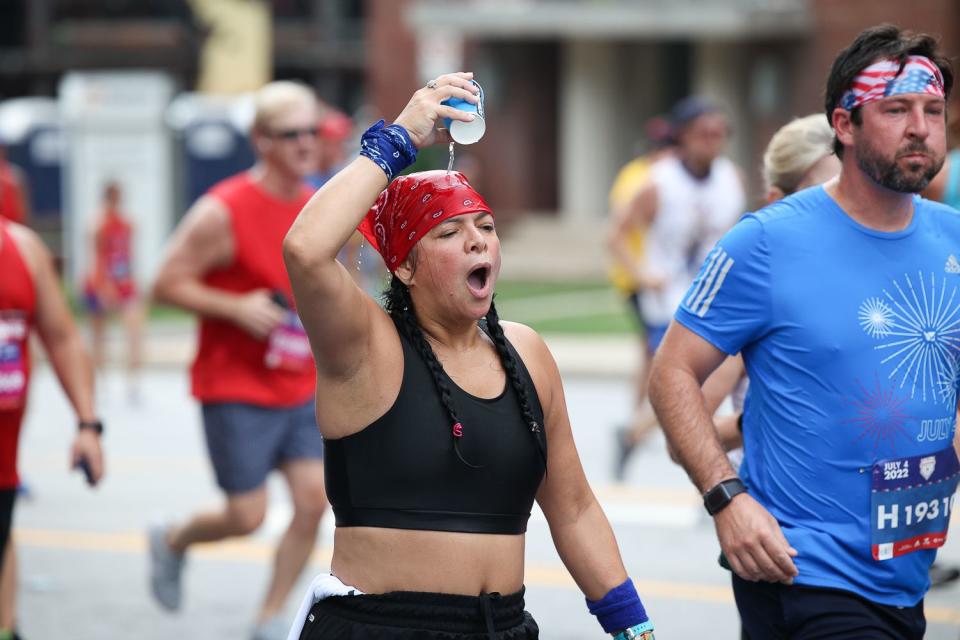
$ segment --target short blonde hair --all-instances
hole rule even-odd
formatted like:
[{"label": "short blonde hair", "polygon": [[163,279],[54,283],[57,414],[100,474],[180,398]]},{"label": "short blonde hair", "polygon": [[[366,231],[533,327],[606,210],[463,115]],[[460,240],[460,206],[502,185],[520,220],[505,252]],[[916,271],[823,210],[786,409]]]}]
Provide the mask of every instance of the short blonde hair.
[{"label": "short blonde hair", "polygon": [[255,96],[254,103],[255,108],[252,129],[259,132],[266,132],[269,122],[292,105],[300,103],[311,104],[316,110],[318,103],[315,94],[311,88],[301,82],[282,80],[268,83],[258,90]]},{"label": "short blonde hair", "polygon": [[763,177],[768,190],[772,187],[777,187],[786,194],[793,193],[808,170],[816,163],[833,152],[834,133],[824,114],[812,114],[794,120],[780,128],[772,137],[763,155]]}]

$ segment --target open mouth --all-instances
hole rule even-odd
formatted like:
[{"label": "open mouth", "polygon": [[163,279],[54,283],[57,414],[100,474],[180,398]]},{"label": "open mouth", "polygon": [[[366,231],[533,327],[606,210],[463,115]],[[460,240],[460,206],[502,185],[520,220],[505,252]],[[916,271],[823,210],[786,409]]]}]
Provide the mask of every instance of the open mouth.
[{"label": "open mouth", "polygon": [[482,292],[487,286],[490,276],[491,268],[487,265],[481,265],[471,270],[467,276],[467,282],[470,288],[476,292]]}]

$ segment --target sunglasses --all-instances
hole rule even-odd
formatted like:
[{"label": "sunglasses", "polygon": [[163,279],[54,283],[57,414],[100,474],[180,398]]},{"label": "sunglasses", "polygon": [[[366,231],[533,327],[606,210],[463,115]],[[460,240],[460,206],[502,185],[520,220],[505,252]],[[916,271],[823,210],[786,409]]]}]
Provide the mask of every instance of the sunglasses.
[{"label": "sunglasses", "polygon": [[310,128],[294,129],[287,129],[270,132],[268,137],[289,141],[297,140],[302,136],[306,136],[312,138],[317,138],[319,131],[317,127],[308,127]]}]

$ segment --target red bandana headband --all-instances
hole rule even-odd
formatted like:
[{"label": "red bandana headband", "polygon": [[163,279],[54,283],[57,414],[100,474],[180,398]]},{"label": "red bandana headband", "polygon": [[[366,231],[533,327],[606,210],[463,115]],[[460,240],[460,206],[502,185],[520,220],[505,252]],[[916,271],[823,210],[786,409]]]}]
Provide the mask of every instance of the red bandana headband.
[{"label": "red bandana headband", "polygon": [[865,68],[857,75],[850,87],[842,96],[838,106],[846,110],[851,110],[867,103],[901,94],[912,93],[930,94],[945,98],[944,83],[942,73],[938,66],[925,56],[912,55],[907,57],[902,69],[900,61],[893,59],[881,60]]},{"label": "red bandana headband", "polygon": [[416,173],[398,177],[381,193],[358,227],[358,229],[382,256],[388,269],[393,273],[403,262],[415,244],[435,226],[452,217],[469,213],[492,211],[483,199],[470,185],[461,173],[436,170]]}]

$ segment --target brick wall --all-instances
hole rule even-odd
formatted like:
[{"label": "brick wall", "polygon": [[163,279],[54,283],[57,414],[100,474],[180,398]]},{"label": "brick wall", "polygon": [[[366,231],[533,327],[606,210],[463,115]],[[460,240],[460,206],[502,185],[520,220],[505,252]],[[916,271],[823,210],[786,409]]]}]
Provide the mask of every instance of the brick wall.
[{"label": "brick wall", "polygon": [[932,34],[939,37],[944,52],[954,57],[960,54],[960,3],[956,0],[918,0],[905,2],[901,0],[811,0],[811,8],[815,22],[813,32],[815,37],[806,44],[805,62],[800,71],[798,82],[801,88],[797,95],[797,110],[802,113],[822,109],[823,88],[831,65],[838,52],[850,44],[859,32],[870,26],[885,23],[894,24],[903,28]]},{"label": "brick wall", "polygon": [[366,0],[367,19],[366,24],[368,100],[380,114],[389,122],[399,114],[418,85],[416,65],[416,42],[413,34],[406,25],[404,13],[410,4],[409,0]]},{"label": "brick wall", "polygon": [[[480,83],[484,82],[484,70],[497,76],[484,88],[493,92],[486,104],[490,126],[481,144],[471,147],[457,147],[457,158],[470,156],[470,178],[476,180],[485,197],[504,222],[518,211],[539,210],[554,211],[557,205],[556,79],[557,47],[542,43],[507,43],[502,41],[478,42],[467,40],[464,68],[476,72]],[[407,26],[404,14],[412,0],[366,0],[367,20],[367,99],[388,122],[398,114],[418,86],[415,36]],[[437,149],[426,155],[438,168],[446,164],[446,151]]]}]

